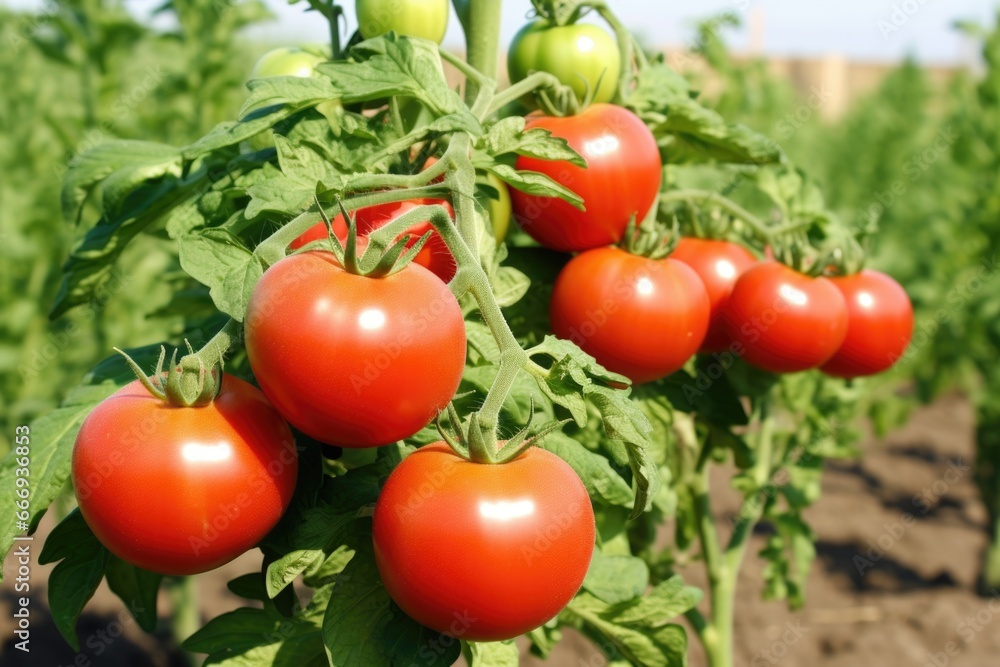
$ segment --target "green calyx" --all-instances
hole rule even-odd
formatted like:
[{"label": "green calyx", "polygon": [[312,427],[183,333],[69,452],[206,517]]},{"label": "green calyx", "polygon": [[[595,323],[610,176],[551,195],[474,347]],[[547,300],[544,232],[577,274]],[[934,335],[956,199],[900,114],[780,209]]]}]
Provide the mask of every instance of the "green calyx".
[{"label": "green calyx", "polygon": [[[449,404],[448,409],[440,414],[437,423],[438,429],[443,439],[459,457],[474,463],[493,465],[504,464],[514,460],[539,442],[542,438],[565,425],[569,420],[548,422],[536,430],[531,430],[531,416],[525,427],[501,447],[497,443],[494,430],[490,428],[484,428],[480,421],[480,413],[474,413],[470,416],[468,429],[464,429],[459,415],[453,404]],[[448,424],[443,420],[446,413],[448,418]],[[533,405],[528,412],[533,415]]]},{"label": "green calyx", "polygon": [[191,347],[185,340],[189,353],[178,362],[176,349],[172,354],[169,366],[165,372],[163,367],[166,354],[165,348],[161,347],[161,353],[153,376],[147,376],[134,360],[118,347],[113,349],[122,355],[145,388],[154,396],[176,407],[199,407],[211,404],[221,390],[222,376],[222,360],[221,355],[216,362],[208,364]]},{"label": "green calyx", "polygon": [[[353,274],[374,278],[389,276],[402,270],[417,256],[434,232],[428,231],[413,245],[407,250],[406,246],[412,237],[407,234],[387,242],[385,234],[372,234],[366,237],[366,244],[364,248],[359,249],[356,219],[345,207],[342,201],[338,199],[338,205],[344,218],[347,222],[348,236],[343,244],[334,232],[331,220],[317,200],[317,205],[328,232],[329,247],[346,271]],[[398,222],[408,223],[404,216],[387,226],[396,229]]]},{"label": "green calyx", "polygon": [[679,223],[676,215],[672,219],[672,224],[670,228],[657,222],[656,217],[658,206],[654,205],[642,223],[637,225],[634,215],[627,225],[625,234],[619,246],[631,254],[657,260],[666,258],[674,251],[681,236]]}]

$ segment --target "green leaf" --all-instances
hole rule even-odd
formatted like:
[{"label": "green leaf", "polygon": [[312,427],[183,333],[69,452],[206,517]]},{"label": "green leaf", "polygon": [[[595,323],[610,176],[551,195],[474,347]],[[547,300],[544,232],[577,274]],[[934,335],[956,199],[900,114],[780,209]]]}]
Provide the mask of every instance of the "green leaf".
[{"label": "green leaf", "polygon": [[632,473],[635,496],[632,519],[651,508],[661,483],[658,465],[651,459],[649,437],[653,428],[638,405],[629,398],[629,392],[606,386],[611,383],[625,385],[630,382],[623,376],[609,372],[571,342],[548,336],[542,343],[528,350],[529,357],[546,356],[554,361],[546,376],[538,380],[539,386],[551,401],[568,409],[576,422],[581,427],[587,425],[588,415],[584,398],[600,411],[605,433],[609,439],[620,441],[624,447]]},{"label": "green leaf", "polygon": [[498,269],[493,277],[491,284],[497,304],[502,308],[514,305],[525,295],[531,286],[531,281],[525,274],[515,268],[504,266]]},{"label": "green leaf", "polygon": [[254,286],[263,274],[263,264],[236,236],[227,231],[218,229],[208,229],[179,240],[181,266],[189,275],[210,288],[210,294],[218,309],[238,321],[243,321],[247,305]]},{"label": "green leaf", "polygon": [[631,508],[635,500],[635,496],[630,486],[611,466],[606,458],[589,450],[572,438],[558,431],[550,434],[542,439],[541,446],[566,461],[580,477],[587,489],[589,495],[594,502]]},{"label": "green leaf", "polygon": [[326,652],[331,667],[344,667],[389,665],[386,653],[392,638],[387,636],[386,629],[392,617],[391,602],[378,574],[370,541],[364,541],[357,547],[357,553],[338,578],[334,586],[323,622],[323,635]]},{"label": "green leaf", "polygon": [[264,602],[262,608],[240,608],[214,618],[183,643],[183,648],[189,651],[209,654],[204,665],[221,665],[225,667],[262,667],[266,665],[278,667],[323,667],[327,665],[322,639],[321,624],[328,602],[332,585],[316,588],[310,601],[304,608],[299,608],[296,597],[290,596],[290,608],[285,614],[264,593],[264,583],[260,572],[241,576],[229,582],[229,588],[239,595]]},{"label": "green leaf", "polygon": [[686,665],[687,637],[683,628],[668,621],[691,608],[700,600],[700,590],[683,586],[678,576],[656,586],[647,596],[626,603],[611,605],[588,593],[582,593],[573,600],[564,612],[577,617],[586,623],[592,631],[609,640],[622,655],[634,664],[645,665],[652,667],[677,667]]},{"label": "green leaf", "polygon": [[326,559],[326,553],[321,549],[310,549],[306,550],[298,550],[287,554],[269,565],[266,571],[266,589],[268,597],[274,598],[301,574],[308,569],[316,566]]},{"label": "green leaf", "polygon": [[86,604],[90,600],[104,576],[110,555],[93,534],[78,510],[73,510],[50,534],[39,558],[40,565],[61,561],[52,571],[48,580],[48,599],[53,621],[66,641],[76,650],[80,650],[76,629],[76,623]]},{"label": "green leaf", "polygon": [[245,214],[248,219],[253,219],[264,213],[277,213],[293,217],[306,210],[314,200],[316,192],[315,184],[310,186],[281,174],[250,187],[248,193],[252,199],[246,209]]},{"label": "green leaf", "polygon": [[103,290],[103,300],[126,287],[130,277],[115,270],[115,262],[132,239],[142,232],[188,195],[190,185],[181,186],[171,175],[163,179],[155,179],[138,186],[129,196],[120,213],[110,217],[106,215],[89,231],[81,242],[73,251],[64,267],[64,277],[50,314],[51,318],[57,318],[73,307],[94,301]]},{"label": "green leaf", "polygon": [[700,104],[692,98],[686,82],[666,64],[662,56],[639,72],[635,88],[625,104],[649,125],[657,139],[666,162],[673,164],[714,160],[723,162],[758,165],[782,162],[784,158],[782,151],[773,140],[744,126],[728,124],[718,113]]},{"label": "green leaf", "polygon": [[[501,120],[494,124],[478,143],[477,147],[494,157],[510,154],[515,154],[545,160],[564,160],[583,168],[587,167],[586,162],[569,144],[565,139],[554,137],[548,129],[536,128],[525,131],[526,121],[523,116],[513,116]],[[487,168],[487,163],[481,164],[477,163],[477,167]]]},{"label": "green leaf", "polygon": [[[285,115],[318,105],[322,102],[339,99],[341,95],[328,79],[321,77],[276,76],[249,80],[247,87],[250,93],[239,112],[239,118],[245,122],[258,123],[279,110]],[[220,132],[218,127],[212,134]]]},{"label": "green leaf", "polygon": [[605,555],[601,550],[595,550],[591,564],[583,584],[584,589],[606,603],[615,604],[629,601],[641,596],[645,591],[649,582],[649,568],[641,558],[621,555]]},{"label": "green leaf", "polygon": [[519,651],[516,644],[512,641],[503,642],[469,642],[469,667],[519,667]]},{"label": "green leaf", "polygon": [[104,206],[106,210],[117,209],[126,194],[143,182],[169,174],[180,176],[180,151],[175,147],[150,142],[127,140],[117,140],[101,144],[84,152],[71,163],[62,187],[61,202],[63,217],[69,221],[77,221],[88,194],[101,182],[110,181],[110,185],[104,188]]},{"label": "green leaf", "polygon": [[157,621],[157,599],[162,575],[144,570],[125,562],[113,555],[109,555],[105,574],[109,587],[121,600],[142,629],[147,632],[151,632],[155,629]]},{"label": "green leaf", "polygon": [[320,64],[317,68],[318,73],[329,78],[340,99],[346,103],[364,102],[398,96],[416,98],[439,116],[451,114],[472,115],[456,92],[449,87],[442,66],[437,44],[427,40],[398,36],[391,33],[358,44],[351,51],[352,61],[339,61]]},{"label": "green leaf", "polygon": [[421,667],[451,667],[461,655],[461,645],[458,640],[425,627],[409,617],[393,603],[391,607],[392,618],[386,626],[384,631],[385,653],[392,665],[421,665]]},{"label": "green leaf", "polygon": [[507,165],[498,163],[489,166],[488,170],[512,187],[529,194],[541,197],[560,198],[581,211],[585,210],[584,202],[580,196],[547,176],[538,172],[528,171],[518,171]]},{"label": "green leaf", "polygon": [[[77,433],[85,418],[98,403],[116,390],[118,386],[106,384],[101,386],[75,390],[68,395],[62,407],[36,419],[30,426],[31,471],[29,532],[34,532],[49,506],[63,489],[70,477],[72,451]],[[16,452],[11,450],[0,465],[0,493],[13,500],[16,496]],[[25,531],[18,528],[14,511],[0,515],[0,553],[6,554],[14,543],[14,538]]]},{"label": "green leaf", "polygon": [[[181,150],[184,159],[191,161],[214,151],[232,147],[269,129],[281,121],[291,116],[299,110],[295,106],[266,109],[254,114],[246,115],[241,114],[242,122],[227,121],[219,124],[211,132],[190,145]],[[301,82],[306,79],[296,79]]]}]

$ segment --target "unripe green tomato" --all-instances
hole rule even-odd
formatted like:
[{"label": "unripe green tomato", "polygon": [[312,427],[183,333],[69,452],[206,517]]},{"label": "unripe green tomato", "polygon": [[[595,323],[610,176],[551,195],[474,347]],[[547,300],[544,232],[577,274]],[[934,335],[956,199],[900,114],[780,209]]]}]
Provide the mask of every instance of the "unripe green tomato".
[{"label": "unripe green tomato", "polygon": [[542,19],[524,26],[515,37],[508,52],[508,73],[512,83],[517,83],[536,71],[548,72],[573,89],[578,99],[583,101],[589,87],[593,103],[604,103],[612,101],[617,94],[621,62],[619,50],[615,40],[608,32],[595,25],[587,24],[575,24],[564,26],[554,26]]},{"label": "unripe green tomato", "polygon": [[251,73],[250,78],[264,78],[282,76],[310,77],[318,64],[324,61],[324,58],[299,48],[291,47],[282,47],[267,52],[258,60]]},{"label": "unripe green tomato", "polygon": [[449,15],[449,0],[357,0],[356,9],[360,32],[367,40],[393,31],[401,35],[424,38],[440,44],[443,40],[446,32]]},{"label": "unripe green tomato", "polygon": [[[483,176],[478,176],[477,181],[476,198],[489,214],[494,234],[498,245],[504,241],[508,232],[512,215],[512,202],[508,187],[500,178],[490,172]],[[482,185],[488,186],[488,188],[478,187]]]},{"label": "unripe green tomato", "polygon": [[[298,47],[282,47],[270,51],[263,55],[255,65],[249,79],[288,76],[307,78],[312,76],[316,66],[327,59]],[[247,143],[254,152],[274,147],[273,131],[269,130],[250,138]],[[333,100],[317,105],[317,110],[326,116],[341,105],[338,101]]]}]

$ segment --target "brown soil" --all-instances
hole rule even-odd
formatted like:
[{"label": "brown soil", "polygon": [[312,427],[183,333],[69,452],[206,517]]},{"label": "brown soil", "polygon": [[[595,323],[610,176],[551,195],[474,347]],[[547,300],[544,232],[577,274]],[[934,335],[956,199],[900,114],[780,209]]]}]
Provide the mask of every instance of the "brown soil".
[{"label": "brown soil", "polygon": [[[807,516],[817,535],[818,558],[810,576],[806,609],[792,613],[784,603],[760,600],[763,564],[754,556],[767,535],[756,534],[750,557],[741,577],[736,611],[736,664],[741,667],[820,665],[831,667],[986,667],[1000,664],[1000,603],[976,596],[974,590],[984,538],[985,511],[976,494],[969,465],[973,459],[972,416],[967,404],[951,398],[915,414],[908,426],[882,442],[865,445],[863,461],[831,463],[825,476],[823,497]],[[55,631],[45,609],[44,583],[51,568],[34,565],[31,655],[12,649],[12,559],[8,558],[0,599],[0,666],[56,667],[60,666],[171,667],[185,664],[166,632],[147,637],[125,618],[123,637],[110,638],[119,631],[120,602],[102,585],[79,624],[86,661],[69,649]],[[257,568],[257,558],[248,556],[198,580],[205,615],[217,615],[243,603],[225,589],[226,580]],[[568,633],[548,664],[526,657],[521,664],[533,666],[596,667],[605,663],[585,641]],[[718,513],[735,511],[738,498],[726,489],[727,473],[721,470],[715,481]],[[701,586],[705,579],[698,563],[683,573],[690,583]],[[693,667],[706,664],[695,640],[690,661]],[[160,601],[161,614],[168,612],[169,601],[164,594]]]}]

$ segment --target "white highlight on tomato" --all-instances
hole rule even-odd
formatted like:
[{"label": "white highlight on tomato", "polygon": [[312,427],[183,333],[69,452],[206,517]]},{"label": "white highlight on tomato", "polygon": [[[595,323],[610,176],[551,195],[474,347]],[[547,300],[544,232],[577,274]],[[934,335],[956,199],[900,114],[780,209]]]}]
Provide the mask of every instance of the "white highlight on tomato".
[{"label": "white highlight on tomato", "polygon": [[802,291],[790,285],[785,284],[780,287],[779,293],[783,300],[784,300],[792,305],[803,306],[808,303],[808,296]]},{"label": "white highlight on tomato", "polygon": [[857,300],[860,306],[866,309],[872,308],[875,304],[875,300],[872,294],[868,292],[861,292],[857,294]]},{"label": "white highlight on tomato", "polygon": [[655,290],[655,287],[652,281],[647,277],[643,277],[638,280],[636,284],[636,289],[639,295],[648,296],[653,294]]},{"label": "white highlight on tomato", "polygon": [[615,152],[620,148],[620,140],[614,135],[607,134],[584,143],[584,154],[594,156],[601,156]]},{"label": "white highlight on tomato", "polygon": [[586,53],[592,51],[595,46],[594,40],[590,36],[583,35],[578,38],[577,43],[577,47],[578,51],[582,53]]},{"label": "white highlight on tomato", "polygon": [[184,460],[191,463],[214,462],[226,461],[232,457],[232,449],[229,443],[221,442],[220,443],[209,445],[198,443],[187,443],[182,446],[181,455]]},{"label": "white highlight on tomato", "polygon": [[531,500],[521,500],[517,501],[499,501],[495,502],[481,501],[479,505],[480,514],[485,518],[501,521],[510,521],[514,519],[532,515],[535,511],[535,503]]},{"label": "white highlight on tomato", "polygon": [[376,330],[384,327],[386,320],[386,315],[381,309],[367,309],[361,312],[358,319],[358,323],[360,327],[366,330]]},{"label": "white highlight on tomato", "polygon": [[726,279],[734,279],[737,275],[737,270],[734,264],[729,259],[721,259],[717,261],[715,268],[717,275]]}]

